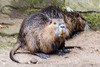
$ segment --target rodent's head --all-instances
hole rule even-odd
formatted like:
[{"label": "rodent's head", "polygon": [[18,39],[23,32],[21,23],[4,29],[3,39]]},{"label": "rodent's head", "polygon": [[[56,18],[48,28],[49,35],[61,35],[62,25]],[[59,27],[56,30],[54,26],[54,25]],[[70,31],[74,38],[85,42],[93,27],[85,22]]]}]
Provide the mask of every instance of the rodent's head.
[{"label": "rodent's head", "polygon": [[70,36],[69,35],[69,31],[66,27],[63,19],[52,19],[52,20],[49,25],[48,27],[49,29],[50,34],[59,38],[62,37]]}]

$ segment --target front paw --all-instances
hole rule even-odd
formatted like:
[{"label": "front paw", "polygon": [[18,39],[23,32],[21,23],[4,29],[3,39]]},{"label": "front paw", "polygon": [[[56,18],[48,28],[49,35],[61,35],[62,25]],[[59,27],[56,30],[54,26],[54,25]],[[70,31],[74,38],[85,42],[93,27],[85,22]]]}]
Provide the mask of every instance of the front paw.
[{"label": "front paw", "polygon": [[66,54],[65,53],[60,51],[58,52],[58,56],[62,56]]},{"label": "front paw", "polygon": [[70,50],[63,50],[64,53],[70,53]]}]

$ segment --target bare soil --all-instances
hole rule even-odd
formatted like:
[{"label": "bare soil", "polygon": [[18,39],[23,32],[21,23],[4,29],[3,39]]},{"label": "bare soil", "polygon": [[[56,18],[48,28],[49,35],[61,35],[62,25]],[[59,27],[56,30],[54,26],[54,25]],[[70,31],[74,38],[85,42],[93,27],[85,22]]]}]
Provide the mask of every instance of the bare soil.
[{"label": "bare soil", "polygon": [[[12,48],[13,47],[6,47],[9,49],[6,49],[2,47],[0,49],[0,67],[100,67],[100,31],[87,31],[83,32],[74,36],[74,37],[68,40],[66,40],[66,46],[78,46],[82,48],[82,49],[77,48],[67,49],[70,50],[70,53],[66,53],[65,55],[61,56],[59,56],[55,54],[51,54],[50,57],[51,58],[43,59],[42,59],[34,55],[30,54],[21,53],[17,53],[14,57],[18,60],[22,62],[27,62],[31,60],[33,57],[33,59],[37,59],[39,61],[35,64],[31,64],[33,63],[27,64],[19,64],[14,62],[10,60],[9,55],[9,53]],[[18,33],[18,32],[20,28],[21,22],[24,20],[22,19],[13,19],[9,18],[9,16],[4,15],[0,14],[0,23],[10,23],[13,25],[10,25],[6,28],[4,28],[0,29],[0,33],[5,33],[6,35],[5,36],[1,34],[0,35],[0,42],[10,42],[14,43],[16,42],[16,38],[10,37],[7,36],[8,33],[9,34]]]}]

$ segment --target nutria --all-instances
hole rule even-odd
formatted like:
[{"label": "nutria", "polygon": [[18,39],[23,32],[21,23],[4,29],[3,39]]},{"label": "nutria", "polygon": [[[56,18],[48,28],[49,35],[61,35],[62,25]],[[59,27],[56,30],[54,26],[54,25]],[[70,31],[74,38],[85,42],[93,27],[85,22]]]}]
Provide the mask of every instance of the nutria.
[{"label": "nutria", "polygon": [[65,48],[65,40],[66,36],[69,36],[69,30],[67,29],[63,19],[59,18],[50,19],[49,17],[44,14],[40,12],[39,12],[37,13],[32,14],[25,18],[21,25],[20,31],[19,32],[17,41],[10,53],[10,56],[11,60],[16,61],[14,62],[20,63],[20,62],[14,59],[14,55],[19,48],[23,48],[28,50],[29,51],[33,54],[38,56],[42,58],[47,58],[50,56],[46,54],[54,53],[58,53],[58,55],[61,55],[66,52],[64,46]]},{"label": "nutria", "polygon": [[70,36],[71,36],[78,32],[85,31],[89,29],[88,23],[87,22],[79,13],[75,11],[71,12],[69,12],[65,10],[63,13],[64,13],[65,22],[66,26],[70,31],[69,30]]}]

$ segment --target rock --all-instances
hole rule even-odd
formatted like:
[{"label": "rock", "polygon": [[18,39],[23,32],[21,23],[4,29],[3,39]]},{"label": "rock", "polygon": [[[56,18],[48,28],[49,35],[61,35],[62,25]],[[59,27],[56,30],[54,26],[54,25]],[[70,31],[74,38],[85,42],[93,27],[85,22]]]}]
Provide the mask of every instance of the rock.
[{"label": "rock", "polygon": [[100,0],[65,0],[65,7],[69,7],[68,6],[74,10],[77,11],[100,11]]},{"label": "rock", "polygon": [[30,63],[36,64],[38,61],[37,59],[32,58],[30,61]]},{"label": "rock", "polygon": [[[9,15],[11,17],[13,17],[14,14],[16,16],[17,14],[19,16],[25,12],[26,11],[22,11],[21,9],[24,5],[26,7],[30,5],[25,1],[27,0],[0,0],[0,12],[4,14]],[[16,18],[17,17],[15,17],[15,18]]]}]

